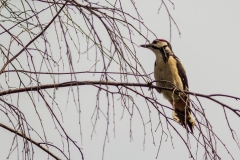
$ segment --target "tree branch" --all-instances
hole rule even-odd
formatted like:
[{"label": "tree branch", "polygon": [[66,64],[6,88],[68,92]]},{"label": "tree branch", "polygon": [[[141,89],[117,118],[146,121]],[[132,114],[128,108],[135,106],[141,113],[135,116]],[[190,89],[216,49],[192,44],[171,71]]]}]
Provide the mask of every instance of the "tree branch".
[{"label": "tree branch", "polygon": [[1,123],[0,122],[0,127],[1,127],[11,132],[16,134],[21,137],[29,141],[34,144],[45,152],[47,153],[57,160],[61,160],[60,158],[55,155],[47,149],[43,147],[39,144],[42,144],[35,141],[23,134],[5,125]]},{"label": "tree branch", "polygon": [[[58,12],[52,19],[48,24],[36,37],[31,40],[30,41],[26,46],[21,49],[18,53],[5,63],[0,72],[1,75],[5,69],[9,63],[10,63],[20,55],[24,50],[38,38],[45,32],[56,18],[60,13],[66,5],[68,2],[67,0],[65,3]],[[8,32],[10,31],[5,30]]]}]

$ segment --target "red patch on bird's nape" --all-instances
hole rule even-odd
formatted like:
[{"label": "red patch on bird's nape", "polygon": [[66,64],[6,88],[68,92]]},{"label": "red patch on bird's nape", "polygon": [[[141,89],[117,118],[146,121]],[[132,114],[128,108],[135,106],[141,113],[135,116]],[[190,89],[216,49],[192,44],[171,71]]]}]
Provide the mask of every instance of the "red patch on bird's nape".
[{"label": "red patch on bird's nape", "polygon": [[163,39],[159,39],[157,40],[163,41],[169,43],[167,40]]},{"label": "red patch on bird's nape", "polygon": [[163,39],[157,39],[160,41],[166,42],[172,51],[172,46],[171,45],[167,40]]}]

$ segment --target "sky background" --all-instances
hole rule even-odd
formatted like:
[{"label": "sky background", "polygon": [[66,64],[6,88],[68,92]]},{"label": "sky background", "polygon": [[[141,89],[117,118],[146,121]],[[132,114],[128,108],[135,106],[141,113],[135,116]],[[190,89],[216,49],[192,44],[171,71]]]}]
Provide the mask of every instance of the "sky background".
[{"label": "sky background", "polygon": [[[239,61],[240,57],[240,9],[240,0],[210,0],[193,1],[187,0],[173,0],[174,7],[167,1],[165,1],[172,16],[180,29],[181,34],[180,36],[177,29],[172,22],[171,43],[174,52],[181,60],[185,67],[187,74],[189,83],[190,91],[205,94],[227,94],[240,97],[240,65]],[[146,134],[144,143],[144,128],[140,117],[136,110],[133,118],[131,122],[126,110],[124,112],[117,96],[115,98],[115,117],[110,117],[109,132],[109,139],[106,144],[104,152],[104,160],[149,160],[156,159],[161,135],[161,129],[153,131],[154,139],[150,130],[150,125],[145,125]],[[63,116],[64,126],[68,132],[80,145],[83,150],[84,154],[86,160],[101,160],[102,158],[104,140],[106,129],[106,121],[101,114],[95,131],[91,137],[92,131],[91,118],[96,105],[95,101],[97,89],[90,86],[80,86],[81,106],[81,116],[82,138],[80,138],[78,114],[73,99],[66,100],[69,91],[67,88],[59,89],[56,93],[56,100],[62,108],[61,109]],[[145,25],[155,33],[157,37],[170,41],[169,19],[165,7],[158,12],[161,1],[149,0],[151,1],[135,1],[135,6],[142,17]],[[200,98],[207,116],[212,124],[215,131],[228,147],[235,159],[240,157],[239,149],[232,138],[223,113],[222,107],[206,99]],[[163,135],[163,141],[157,159],[183,159],[185,160],[190,159],[187,149],[179,137],[173,132],[173,137],[172,142],[170,136]],[[139,60],[147,73],[153,72],[153,68],[155,57],[151,51],[136,46],[136,52]],[[43,123],[46,124],[45,129],[48,134],[48,137],[52,142],[62,144],[60,138],[55,136],[56,130],[51,122],[51,116],[47,114],[47,109],[43,107],[39,107],[38,111],[44,116]],[[14,135],[5,130],[0,127],[0,134],[3,138],[0,139],[0,159],[6,159]],[[35,112],[25,93],[21,93],[21,97],[19,103],[26,117],[31,119],[31,125],[39,125],[38,119],[32,114]],[[87,71],[95,62],[95,56],[90,53],[81,55],[80,63],[75,62],[79,67],[79,71]],[[134,95],[136,101],[144,119],[147,120],[149,115],[147,107],[141,97]],[[239,125],[240,118],[228,112],[230,122],[239,137],[240,133]],[[239,102],[225,98],[219,98],[217,99],[233,107],[240,107]],[[123,1],[123,6],[124,10],[136,16],[133,6],[127,1]],[[232,159],[219,143],[218,151],[222,159]],[[158,116],[152,107],[151,114],[153,124],[152,128],[155,130],[158,123]],[[35,149],[35,159],[46,159],[47,155],[38,149]],[[135,44],[143,44],[147,41],[136,33],[133,38]],[[77,80],[98,80],[98,77],[90,74],[83,77],[79,76]],[[195,152],[197,148],[194,139],[190,136],[191,149]],[[184,129],[175,122],[175,126],[184,137],[186,137]],[[101,105],[106,105],[106,93],[101,93]],[[160,95],[158,95],[158,101],[168,106],[170,104]],[[79,154],[74,155],[76,151],[73,147],[71,151],[73,160],[78,159]],[[202,159],[204,151],[199,147],[197,158]],[[8,120],[4,116],[0,114],[0,118],[1,122],[7,124]],[[40,101],[38,96],[35,96],[39,106],[44,106],[44,102]],[[11,50],[16,54],[22,46],[17,46]],[[1,44],[9,44],[5,37],[0,39]],[[149,41],[153,41],[156,37],[149,34]],[[17,154],[14,154],[8,159],[12,160],[16,159]],[[70,77],[61,76],[60,81],[66,80]],[[56,42],[52,41],[52,51],[56,46]],[[118,68],[113,66],[110,70],[117,72]],[[134,78],[129,78],[130,82],[138,83]],[[148,89],[143,89],[147,95],[151,93]],[[130,138],[130,124],[131,126],[133,139]],[[17,99],[17,94],[10,97],[15,100]],[[147,36],[147,32],[143,28],[142,33]],[[110,115],[113,115],[113,109],[110,109]],[[18,58],[24,62],[23,56]],[[171,111],[166,114],[171,117]],[[2,82],[5,77],[0,77]],[[13,79],[10,83],[16,83]],[[42,17],[48,18],[47,14]],[[132,23],[138,27],[136,22]],[[13,0],[12,3],[18,3]],[[42,78],[44,84],[44,75]],[[75,14],[76,17],[81,15]],[[128,34],[124,30],[123,33]],[[46,84],[49,83],[46,79]],[[50,31],[47,32],[51,35]]]}]

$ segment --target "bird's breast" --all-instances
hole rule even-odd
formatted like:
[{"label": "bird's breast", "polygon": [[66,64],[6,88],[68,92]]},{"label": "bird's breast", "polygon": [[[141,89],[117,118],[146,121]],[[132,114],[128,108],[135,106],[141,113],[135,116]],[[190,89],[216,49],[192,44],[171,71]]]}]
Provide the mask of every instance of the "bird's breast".
[{"label": "bird's breast", "polygon": [[[176,60],[172,57],[174,56],[170,56],[167,62],[165,63],[161,57],[157,57],[155,66],[154,70],[154,74],[157,86],[163,87],[172,88],[176,87],[182,90],[183,88],[183,84],[179,75],[176,63]],[[170,91],[166,91],[162,90],[162,92],[165,98],[170,99],[171,99],[172,95],[172,92]]]}]

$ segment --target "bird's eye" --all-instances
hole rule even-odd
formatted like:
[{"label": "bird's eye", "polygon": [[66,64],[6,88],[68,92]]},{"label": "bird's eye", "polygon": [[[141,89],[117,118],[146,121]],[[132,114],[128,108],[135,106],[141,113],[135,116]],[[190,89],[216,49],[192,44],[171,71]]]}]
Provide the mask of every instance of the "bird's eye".
[{"label": "bird's eye", "polygon": [[157,41],[155,40],[151,43],[153,44],[157,44]]}]

